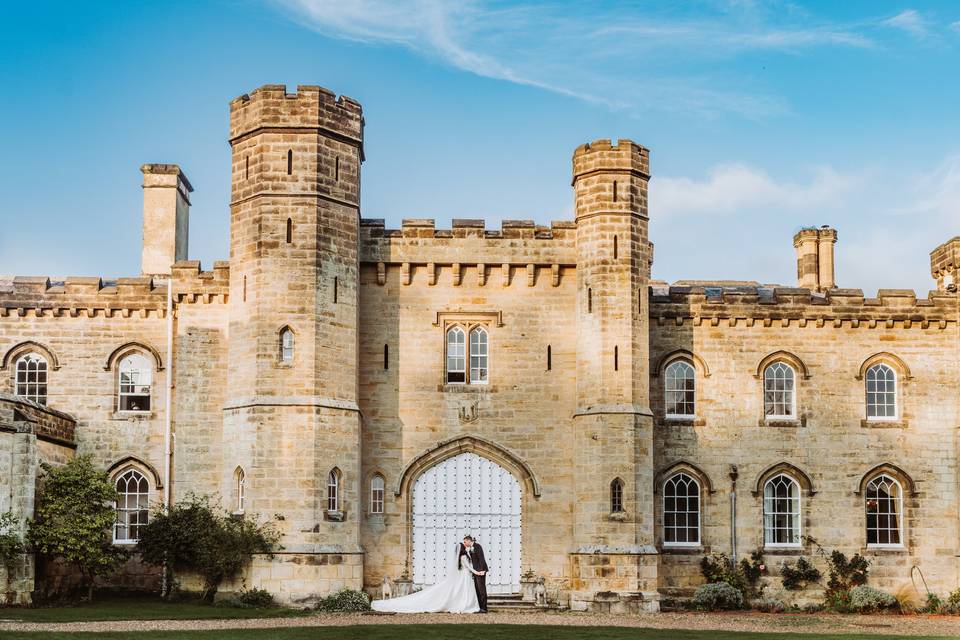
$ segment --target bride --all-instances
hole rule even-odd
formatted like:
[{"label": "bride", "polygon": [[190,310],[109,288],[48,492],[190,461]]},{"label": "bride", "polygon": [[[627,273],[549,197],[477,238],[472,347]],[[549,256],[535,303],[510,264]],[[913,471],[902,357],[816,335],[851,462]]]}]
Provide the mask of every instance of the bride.
[{"label": "bride", "polygon": [[381,612],[414,613],[431,613],[440,612],[463,613],[475,613],[480,611],[473,576],[482,574],[474,570],[463,544],[457,543],[457,561],[448,574],[442,581],[406,596],[384,600],[377,600],[371,603],[373,610]]}]

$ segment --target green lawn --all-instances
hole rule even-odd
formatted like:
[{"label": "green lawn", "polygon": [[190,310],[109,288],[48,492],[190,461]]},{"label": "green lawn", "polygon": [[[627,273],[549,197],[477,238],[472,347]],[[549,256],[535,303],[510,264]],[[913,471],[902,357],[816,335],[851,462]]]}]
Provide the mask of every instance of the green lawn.
[{"label": "green lawn", "polygon": [[[870,635],[812,635],[775,633],[763,634],[703,631],[655,630],[644,629],[496,625],[360,625],[348,627],[324,627],[285,629],[162,632],[133,632],[96,634],[72,633],[2,633],[3,640],[104,640],[108,639],[127,640],[134,637],[138,640],[409,640],[461,640],[466,637],[481,640],[772,640],[869,640]],[[881,636],[885,640],[907,640],[906,636]]]},{"label": "green lawn", "polygon": [[278,617],[303,615],[303,611],[285,608],[253,609],[212,605],[194,601],[165,602],[154,596],[132,597],[120,597],[102,596],[93,602],[69,606],[26,608],[0,608],[0,619],[28,622],[67,622],[90,621],[128,620],[197,619],[224,619]]}]

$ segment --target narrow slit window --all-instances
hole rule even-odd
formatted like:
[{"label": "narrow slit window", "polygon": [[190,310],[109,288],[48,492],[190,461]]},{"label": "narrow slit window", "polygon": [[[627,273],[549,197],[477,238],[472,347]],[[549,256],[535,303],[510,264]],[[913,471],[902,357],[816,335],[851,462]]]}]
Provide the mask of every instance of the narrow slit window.
[{"label": "narrow slit window", "polygon": [[340,176],[340,159],[338,155],[335,160],[335,180],[339,182]]},{"label": "narrow slit window", "polygon": [[287,174],[290,175],[292,174],[293,154],[292,150],[288,150],[287,155]]},{"label": "narrow slit window", "polygon": [[247,277],[246,274],[243,278],[243,285],[242,298],[244,302],[247,300]]},{"label": "narrow slit window", "polygon": [[336,303],[338,302],[338,277],[334,277],[333,284],[333,302]]},{"label": "narrow slit window", "polygon": [[389,370],[389,344],[384,344],[383,351],[383,370]]},{"label": "narrow slit window", "polygon": [[547,367],[546,367],[548,371],[552,370],[552,346],[548,344],[547,349]]},{"label": "narrow slit window", "polygon": [[616,260],[618,259],[618,236],[614,236],[613,239],[613,259]]},{"label": "narrow slit window", "polygon": [[246,156],[245,161],[245,179],[249,179],[249,166],[250,162],[249,160],[249,156]]},{"label": "narrow slit window", "polygon": [[618,372],[618,346],[615,346],[614,351],[614,370]]},{"label": "narrow slit window", "polygon": [[618,200],[618,186],[617,181],[613,181],[613,202],[617,202]]},{"label": "narrow slit window", "polygon": [[588,313],[592,313],[592,289],[588,287],[587,296],[587,309]]},{"label": "narrow slit window", "polygon": [[288,218],[286,222],[286,241],[288,244],[292,242],[292,219]]}]

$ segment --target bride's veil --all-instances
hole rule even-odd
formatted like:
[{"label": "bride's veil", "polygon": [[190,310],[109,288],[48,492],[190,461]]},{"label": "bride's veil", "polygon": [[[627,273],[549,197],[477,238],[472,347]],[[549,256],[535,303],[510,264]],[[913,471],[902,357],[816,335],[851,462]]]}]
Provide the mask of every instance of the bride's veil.
[{"label": "bride's veil", "polygon": [[451,572],[455,574],[459,569],[459,554],[462,543],[456,542],[453,547],[453,553],[452,562],[448,565]]}]

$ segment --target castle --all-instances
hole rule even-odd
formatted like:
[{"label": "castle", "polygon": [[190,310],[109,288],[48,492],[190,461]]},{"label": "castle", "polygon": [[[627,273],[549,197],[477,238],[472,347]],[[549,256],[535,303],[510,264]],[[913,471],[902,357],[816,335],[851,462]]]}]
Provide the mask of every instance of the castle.
[{"label": "castle", "polygon": [[[374,593],[384,577],[419,587],[443,577],[453,543],[471,532],[491,558],[490,592],[515,593],[533,576],[544,576],[549,593],[575,609],[657,610],[661,597],[687,593],[700,582],[699,559],[716,550],[741,557],[762,548],[773,578],[781,561],[815,556],[810,536],[825,546],[869,557],[872,585],[892,589],[909,582],[912,567],[919,567],[932,591],[956,589],[960,575],[958,464],[960,309],[955,285],[960,238],[951,239],[930,255],[937,290],[919,299],[909,290],[880,290],[876,298],[834,284],[834,229],[806,228],[794,236],[799,279],[795,287],[742,282],[652,282],[653,245],[648,237],[649,150],[633,142],[600,140],[576,148],[573,158],[574,219],[543,226],[519,219],[489,231],[481,220],[454,220],[451,230],[436,229],[432,220],[409,219],[397,230],[359,214],[364,117],[359,103],[316,86],[267,85],[230,102],[231,188],[230,258],[205,271],[186,253],[191,184],[177,165],[144,164],[142,274],[121,279],[22,277],[0,284],[0,512],[11,510],[24,521],[32,515],[39,462],[58,463],[89,452],[118,485],[116,544],[133,544],[152,507],[193,493],[218,495],[237,516],[278,514],[284,550],[272,559],[254,558],[241,583],[267,589],[284,602],[303,603],[347,586]],[[27,601],[35,580],[32,556],[10,576],[15,600]],[[157,572],[130,564],[115,580],[133,587],[154,584]]]}]

